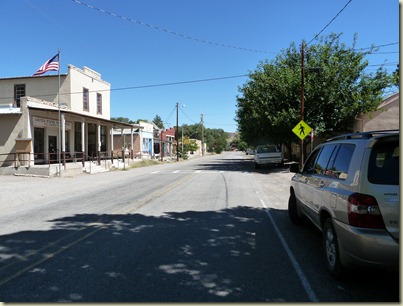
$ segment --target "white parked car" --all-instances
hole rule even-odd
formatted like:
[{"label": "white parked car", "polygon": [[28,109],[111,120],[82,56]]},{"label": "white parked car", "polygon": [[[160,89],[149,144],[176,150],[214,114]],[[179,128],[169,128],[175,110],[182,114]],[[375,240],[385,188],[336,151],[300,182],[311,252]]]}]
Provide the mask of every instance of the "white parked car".
[{"label": "white parked car", "polygon": [[279,147],[273,144],[270,144],[266,145],[258,146],[255,153],[254,158],[255,168],[258,169],[262,166],[265,165],[282,165],[284,164],[284,160],[283,153]]}]

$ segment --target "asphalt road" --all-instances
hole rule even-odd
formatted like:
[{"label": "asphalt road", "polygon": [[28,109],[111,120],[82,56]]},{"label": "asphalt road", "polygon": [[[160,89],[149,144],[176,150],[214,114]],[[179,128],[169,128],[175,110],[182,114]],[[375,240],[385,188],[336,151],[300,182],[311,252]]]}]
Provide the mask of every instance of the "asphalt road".
[{"label": "asphalt road", "polygon": [[295,226],[288,220],[287,207],[290,174],[286,168],[254,170],[251,157],[239,152],[232,152],[176,163],[172,163],[143,168],[90,175],[85,174],[72,178],[51,178],[1,177],[0,212],[0,301],[7,302],[393,302],[399,301],[399,275],[392,273],[365,270],[356,271],[343,281],[335,281],[326,272],[321,251],[321,234],[311,225]]}]

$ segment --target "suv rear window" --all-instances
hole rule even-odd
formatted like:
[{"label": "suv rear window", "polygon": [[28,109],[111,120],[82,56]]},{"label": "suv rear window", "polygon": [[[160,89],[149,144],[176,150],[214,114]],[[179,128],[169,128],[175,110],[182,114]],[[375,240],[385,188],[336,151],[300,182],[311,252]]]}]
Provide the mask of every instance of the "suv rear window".
[{"label": "suv rear window", "polygon": [[369,163],[368,172],[368,181],[374,184],[399,185],[399,141],[383,141],[377,143],[373,148],[371,152]]}]

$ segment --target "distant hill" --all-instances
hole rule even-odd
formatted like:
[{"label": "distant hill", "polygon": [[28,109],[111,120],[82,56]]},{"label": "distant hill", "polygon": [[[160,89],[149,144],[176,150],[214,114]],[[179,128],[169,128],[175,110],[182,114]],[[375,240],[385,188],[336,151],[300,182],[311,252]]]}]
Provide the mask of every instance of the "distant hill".
[{"label": "distant hill", "polygon": [[233,132],[227,132],[227,140],[228,142],[232,142],[234,139],[238,134],[239,133]]}]

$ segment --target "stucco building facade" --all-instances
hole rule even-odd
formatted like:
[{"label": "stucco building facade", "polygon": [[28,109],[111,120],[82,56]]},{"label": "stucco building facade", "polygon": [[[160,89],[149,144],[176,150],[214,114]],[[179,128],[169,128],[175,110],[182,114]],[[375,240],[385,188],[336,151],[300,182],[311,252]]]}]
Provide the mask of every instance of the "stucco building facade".
[{"label": "stucco building facade", "polygon": [[53,75],[0,78],[0,167],[15,166],[32,166],[38,164],[53,163],[61,159],[79,158],[83,160],[99,157],[101,153],[105,155],[111,154],[113,146],[112,130],[118,128],[134,128],[130,125],[116,122],[110,120],[110,84],[102,79],[99,73],[87,67],[79,68],[69,64],[67,74]]},{"label": "stucco building facade", "polygon": [[359,132],[373,131],[382,130],[392,130],[399,129],[400,123],[400,93],[395,93],[384,100],[379,106],[377,110],[369,115],[363,116],[357,116],[354,125],[354,131]]}]

